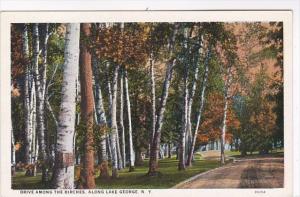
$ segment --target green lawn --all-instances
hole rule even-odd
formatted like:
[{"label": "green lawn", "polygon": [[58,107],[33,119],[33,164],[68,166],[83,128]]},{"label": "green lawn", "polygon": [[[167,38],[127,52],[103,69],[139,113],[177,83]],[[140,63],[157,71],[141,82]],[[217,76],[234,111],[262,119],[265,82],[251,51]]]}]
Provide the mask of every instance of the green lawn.
[{"label": "green lawn", "polygon": [[[209,160],[202,160],[199,155],[197,155],[193,164],[193,166],[184,171],[178,171],[177,168],[178,161],[174,158],[161,160],[159,163],[160,174],[155,177],[150,177],[146,176],[148,169],[148,161],[145,161],[143,166],[136,167],[134,172],[128,172],[128,169],[120,170],[119,173],[119,177],[115,179],[102,180],[96,177],[96,182],[97,188],[101,188],[105,189],[112,188],[121,188],[119,189],[134,188],[138,189],[141,188],[154,188],[159,189],[166,188],[170,188],[180,182],[199,173],[218,167],[220,166],[219,161]],[[45,185],[40,182],[41,178],[41,174],[39,174],[35,177],[28,177],[24,176],[25,172],[17,172],[15,177],[13,177],[12,186],[15,189],[32,189],[36,188],[43,189],[49,188],[49,185]],[[98,171],[95,175],[98,176]]]}]

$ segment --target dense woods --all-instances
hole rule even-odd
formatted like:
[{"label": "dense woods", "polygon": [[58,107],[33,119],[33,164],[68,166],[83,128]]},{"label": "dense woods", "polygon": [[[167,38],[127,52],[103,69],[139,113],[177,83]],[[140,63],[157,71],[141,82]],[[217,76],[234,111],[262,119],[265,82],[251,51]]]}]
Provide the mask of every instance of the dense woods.
[{"label": "dense woods", "polygon": [[176,164],[179,171],[183,171],[193,166],[195,154],[200,151],[220,150],[219,161],[222,166],[227,160],[225,151],[238,151],[243,155],[256,153],[265,154],[283,147],[283,26],[281,22],[249,23],[190,22],[188,23],[104,23],[60,24],[49,23],[15,24],[11,25],[11,101],[12,132],[11,136],[12,176],[18,170],[23,169],[26,176],[35,176],[42,172],[41,181],[53,188],[73,188],[90,189],[96,187],[96,179],[118,179],[120,170],[127,169],[130,174],[146,162],[148,166],[147,178],[162,176],[159,161],[167,157],[176,157]]}]

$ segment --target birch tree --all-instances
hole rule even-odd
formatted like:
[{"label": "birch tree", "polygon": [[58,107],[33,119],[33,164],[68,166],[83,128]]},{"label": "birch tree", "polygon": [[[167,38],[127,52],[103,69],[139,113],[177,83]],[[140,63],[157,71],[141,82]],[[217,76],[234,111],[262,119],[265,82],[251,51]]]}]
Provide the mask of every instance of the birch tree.
[{"label": "birch tree", "polygon": [[112,155],[111,153],[112,165],[112,176],[113,178],[117,178],[118,176],[118,165],[117,146],[117,132],[118,132],[116,116],[117,110],[117,88],[118,74],[120,66],[118,65],[119,64],[115,65],[113,77],[112,90],[112,94],[111,113],[111,134],[110,139],[111,143],[111,149]]},{"label": "birch tree", "polygon": [[95,87],[95,102],[96,118],[96,122],[99,126],[100,133],[100,148],[99,152],[100,150],[100,177],[103,178],[108,178],[109,174],[108,169],[108,157],[106,149],[106,144],[108,136],[107,131],[108,127],[107,124],[107,120],[104,108],[103,101],[102,93],[100,84],[99,71],[98,63],[96,57],[93,56],[93,67],[94,71]]},{"label": "birch tree", "polygon": [[128,80],[128,76],[127,72],[124,67],[124,72],[125,90],[126,100],[127,110],[128,126],[129,150],[129,172],[134,171],[134,162],[135,164],[134,157],[133,143],[132,134],[132,130],[131,113],[131,108],[129,95]]},{"label": "birch tree", "polygon": [[33,62],[34,70],[35,84],[37,99],[36,98],[37,108],[37,116],[36,114],[37,122],[37,130],[38,136],[39,150],[39,154],[42,161],[42,182],[46,182],[48,178],[47,158],[46,147],[45,137],[44,110],[44,99],[41,85],[39,69],[39,57],[41,52],[40,51],[39,30],[39,26],[36,22],[33,26]]},{"label": "birch tree", "polygon": [[226,74],[226,76],[224,88],[224,102],[223,117],[221,135],[221,156],[220,158],[221,164],[225,164],[225,145],[226,141],[225,141],[227,122],[226,124],[227,118],[228,105],[229,95],[229,89],[231,84],[232,76],[232,67],[230,64],[226,70],[225,76]]},{"label": "birch tree", "polygon": [[26,65],[25,75],[24,96],[25,102],[24,100],[25,108],[24,106],[25,112],[25,133],[26,139],[24,144],[25,148],[25,163],[30,163],[31,159],[31,146],[32,138],[31,140],[32,135],[31,134],[32,130],[31,126],[32,120],[30,114],[30,86],[30,80],[29,82],[30,74],[30,68],[28,60],[29,60],[28,32],[28,28],[27,24],[24,24],[23,27],[22,32],[23,48],[23,54],[25,61]]},{"label": "birch tree", "polygon": [[194,152],[195,145],[198,132],[199,126],[201,122],[202,112],[204,107],[205,97],[205,92],[207,84],[208,75],[209,71],[209,62],[211,53],[211,49],[209,47],[204,64],[204,68],[205,70],[202,83],[200,99],[200,103],[199,108],[197,112],[196,124],[192,137],[192,142],[191,147],[189,150],[187,162],[187,165],[190,166],[192,165],[192,159]]},{"label": "birch tree", "polygon": [[74,162],[73,137],[75,134],[76,105],[76,82],[78,74],[79,64],[79,50],[80,28],[80,24],[71,23],[66,25],[65,49],[64,56],[65,60],[64,65],[62,91],[62,101],[60,107],[59,121],[58,125],[55,158],[55,166],[52,181],[53,188],[58,189],[74,189]]},{"label": "birch tree", "polygon": [[172,37],[170,41],[169,54],[170,60],[167,62],[167,66],[165,78],[160,103],[160,107],[158,112],[157,115],[156,123],[154,136],[151,143],[150,153],[149,168],[148,175],[152,176],[157,174],[158,166],[158,155],[160,147],[160,141],[162,124],[165,110],[165,108],[168,96],[171,79],[172,78],[173,68],[176,63],[176,58],[173,57],[174,51],[175,40],[178,28],[178,24],[176,23],[174,28]]},{"label": "birch tree", "polygon": [[123,92],[124,88],[123,71],[123,66],[120,70],[120,112],[119,116],[120,118],[119,123],[122,136],[121,146],[122,150],[122,154],[123,162],[122,160],[123,166],[124,169],[126,166],[126,149],[125,136],[124,119],[124,90]]}]

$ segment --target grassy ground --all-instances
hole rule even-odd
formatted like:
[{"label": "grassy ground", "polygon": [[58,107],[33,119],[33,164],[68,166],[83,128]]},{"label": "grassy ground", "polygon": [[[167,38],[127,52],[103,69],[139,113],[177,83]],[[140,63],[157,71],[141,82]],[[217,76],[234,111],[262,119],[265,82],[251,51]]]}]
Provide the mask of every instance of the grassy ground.
[{"label": "grassy ground", "polygon": [[[206,160],[202,159],[199,154],[196,154],[194,163],[192,167],[188,168],[184,171],[177,171],[178,160],[174,158],[169,158],[159,161],[159,168],[160,174],[155,177],[150,177],[146,176],[148,169],[148,162],[149,161],[145,160],[143,166],[137,166],[134,172],[128,172],[128,168],[119,171],[119,177],[115,179],[102,180],[98,178],[96,178],[96,188],[111,189],[117,188],[120,189],[129,189],[136,188],[134,189],[149,188],[158,189],[169,188],[195,175],[209,170],[220,166],[219,158]],[[36,177],[26,177],[24,172],[17,172],[15,177],[13,177],[12,184],[13,189],[46,189],[50,188],[50,184],[42,184],[40,180],[41,180],[41,176],[40,172]],[[230,157],[241,158],[240,152],[236,151],[226,151],[225,154]],[[283,151],[277,151],[269,154],[267,156],[282,157],[283,155]],[[246,158],[257,157],[264,157],[255,152],[251,155],[246,156]],[[96,177],[100,176],[96,168]]]},{"label": "grassy ground", "polygon": [[[148,161],[145,161],[143,166],[136,167],[134,172],[128,172],[128,169],[120,170],[119,173],[119,178],[115,179],[102,180],[96,177],[96,182],[97,188],[109,189],[118,188],[122,189],[131,188],[154,188],[156,189],[169,188],[186,179],[199,173],[215,168],[219,166],[219,161],[209,161],[201,159],[199,155],[197,155],[193,164],[193,166],[184,171],[178,171],[177,168],[178,161],[174,158],[168,158],[160,161],[159,164],[160,174],[155,177],[150,177],[146,176],[148,169]],[[24,172],[17,172],[15,177],[13,177],[12,184],[13,189],[35,189],[33,188],[45,189],[50,187],[49,185],[40,183],[41,175],[39,172],[37,177],[26,177]],[[98,176],[98,173],[95,174]]]}]

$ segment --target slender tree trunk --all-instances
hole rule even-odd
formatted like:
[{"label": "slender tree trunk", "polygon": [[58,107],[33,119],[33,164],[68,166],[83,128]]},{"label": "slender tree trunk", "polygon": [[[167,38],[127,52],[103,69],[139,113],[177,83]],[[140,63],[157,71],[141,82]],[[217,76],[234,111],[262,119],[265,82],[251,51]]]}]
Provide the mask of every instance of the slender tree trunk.
[{"label": "slender tree trunk", "polygon": [[[36,176],[36,170],[37,172],[36,166],[37,168],[37,162],[36,164],[38,157],[38,142],[37,138],[36,119],[36,99],[35,84],[34,80],[32,80],[31,89],[31,118],[32,122],[31,126],[32,130],[32,158],[33,168],[31,173],[29,173],[33,176]],[[33,78],[32,76],[31,78]]]},{"label": "slender tree trunk", "polygon": [[189,93],[189,76],[189,72],[190,54],[188,40],[188,28],[184,28],[184,43],[185,55],[184,62],[183,91],[183,107],[184,105],[182,116],[182,126],[180,136],[179,157],[178,170],[185,170],[186,166],[185,167],[186,161],[186,150],[188,147],[188,141],[189,137],[188,128],[188,119],[189,113],[188,115],[189,100],[190,102]]},{"label": "slender tree trunk", "polygon": [[47,158],[46,148],[45,137],[45,132],[44,111],[44,98],[42,94],[42,89],[40,80],[39,67],[39,56],[40,52],[39,41],[39,31],[38,26],[39,26],[36,22],[33,26],[33,38],[34,42],[33,47],[33,63],[34,67],[35,83],[36,87],[37,103],[37,130],[38,134],[39,152],[40,157],[42,161],[42,181],[44,182],[48,181],[48,177]]},{"label": "slender tree trunk", "polygon": [[116,146],[117,150],[118,166],[118,170],[122,169],[123,167],[123,160],[121,150],[121,148],[119,134],[119,133],[117,129],[116,136]]},{"label": "slender tree trunk", "polygon": [[11,176],[15,176],[16,168],[15,152],[15,143],[13,131],[11,128]]},{"label": "slender tree trunk", "polygon": [[177,32],[178,26],[178,24],[175,24],[173,35],[171,39],[170,46],[170,58],[171,58],[167,64],[166,74],[164,82],[163,89],[160,102],[160,106],[157,117],[154,136],[151,144],[150,153],[149,168],[148,175],[150,176],[154,176],[158,174],[158,156],[160,145],[160,141],[162,124],[164,116],[165,109],[169,91],[169,88],[172,76],[173,68],[176,63],[176,58],[173,58],[173,49]]},{"label": "slender tree trunk", "polygon": [[123,89],[124,91],[123,82],[123,69],[121,69],[120,75],[120,116],[120,128],[122,136],[122,141],[121,145],[122,149],[122,154],[123,162],[122,160],[123,166],[124,169],[126,166],[126,157],[125,136],[124,119],[124,100],[123,98],[124,94]]},{"label": "slender tree trunk", "polygon": [[155,132],[156,118],[156,102],[155,81],[155,77],[154,64],[153,53],[151,53],[150,56],[150,63],[151,81],[151,93],[152,111],[152,132],[150,137],[149,148],[149,154],[150,152],[151,144],[153,140]]},{"label": "slender tree trunk", "polygon": [[118,165],[117,146],[117,132],[118,132],[116,116],[117,110],[117,83],[119,68],[121,66],[117,65],[116,65],[114,70],[113,85],[112,97],[111,110],[111,135],[110,139],[111,143],[111,148],[112,156],[111,154],[112,160],[112,178],[117,178],[118,176]]},{"label": "slender tree trunk", "polygon": [[135,164],[134,157],[133,141],[132,130],[131,113],[131,108],[129,94],[128,81],[128,77],[127,72],[124,68],[125,89],[126,99],[127,110],[128,122],[128,128],[129,146],[129,172],[134,171],[134,162]]},{"label": "slender tree trunk", "polygon": [[22,32],[23,48],[23,55],[26,63],[25,78],[24,92],[24,96],[25,102],[24,100],[25,108],[24,106],[25,114],[25,135],[24,150],[25,148],[24,160],[26,164],[30,163],[31,159],[31,140],[32,142],[31,135],[31,122],[32,120],[30,118],[30,104],[29,85],[29,77],[30,71],[28,63],[29,59],[29,52],[28,39],[28,35],[27,24],[24,24]]},{"label": "slender tree trunk", "polygon": [[85,131],[84,148],[84,157],[82,179],[83,177],[83,188],[87,189],[91,189],[95,188],[94,171],[94,147],[93,128],[94,108],[93,85],[92,78],[93,74],[92,72],[91,57],[91,53],[89,52],[86,40],[91,34],[91,25],[88,23],[83,23],[81,27],[82,35],[81,41],[80,56],[80,76],[81,98],[81,113],[86,132]]},{"label": "slender tree trunk", "polygon": [[99,145],[100,150],[100,154],[97,154],[101,157],[99,157],[100,161],[98,161],[100,164],[100,177],[103,178],[107,179],[109,177],[108,166],[108,158],[106,150],[106,144],[108,136],[107,133],[107,129],[108,129],[106,116],[104,108],[102,94],[100,84],[99,72],[99,68],[97,64],[97,60],[93,56],[93,65],[95,80],[95,85],[96,95],[95,93],[96,113],[97,117],[96,119],[97,123],[100,127],[101,134],[100,141],[100,147]]},{"label": "slender tree trunk", "polygon": [[172,153],[171,152],[172,147],[171,143],[168,143],[168,158],[171,158],[172,157]]},{"label": "slender tree trunk", "polygon": [[205,97],[205,92],[207,84],[208,75],[209,67],[208,63],[209,64],[211,49],[209,48],[204,64],[205,68],[205,71],[202,84],[201,90],[200,105],[198,110],[197,121],[195,129],[193,133],[192,140],[191,148],[189,150],[187,164],[188,166],[192,166],[192,162],[194,151],[196,141],[199,127],[201,122],[202,113],[204,105]]},{"label": "slender tree trunk", "polygon": [[179,156],[178,170],[185,170],[185,156],[186,140],[187,122],[188,104],[188,94],[189,96],[188,87],[188,68],[187,64],[185,64],[184,73],[184,84],[183,91],[184,89],[183,100],[183,105],[184,107],[182,115],[182,125],[180,137]]},{"label": "slender tree trunk", "polygon": [[[111,117],[112,101],[112,97],[111,82],[109,76],[109,69],[110,63],[108,62],[107,61],[105,65],[106,67],[106,77],[108,92],[109,106],[108,121],[108,125],[110,129],[111,127]],[[107,136],[107,140],[108,154],[111,161],[112,159],[112,150],[111,146],[112,148],[111,141],[111,136],[110,134],[106,134],[109,136]]]},{"label": "slender tree trunk", "polygon": [[228,104],[229,95],[228,97],[228,92],[231,81],[231,67],[230,65],[227,69],[225,84],[224,91],[224,101],[225,101],[223,113],[222,131],[221,132],[221,158],[220,158],[222,166],[224,163],[225,165],[225,141],[227,123],[226,125],[227,118]]},{"label": "slender tree trunk", "polygon": [[52,181],[53,188],[58,189],[74,189],[74,162],[73,137],[75,133],[76,115],[76,82],[78,74],[79,64],[79,50],[80,28],[80,24],[67,24],[66,36],[65,41],[65,50],[64,54],[65,58],[63,75],[62,90],[62,100],[60,108],[59,121],[57,133],[57,139],[55,158],[55,166]]},{"label": "slender tree trunk", "polygon": [[199,79],[199,57],[201,56],[202,52],[203,40],[202,35],[200,39],[200,44],[196,54],[194,57],[194,62],[193,62],[195,70],[194,72],[194,76],[191,89],[189,98],[188,102],[187,119],[187,133],[189,137],[187,151],[187,158],[186,165],[189,166],[190,166],[189,159],[189,154],[193,145],[192,125],[191,120],[192,109],[194,98],[195,92],[196,92],[198,77]]}]

